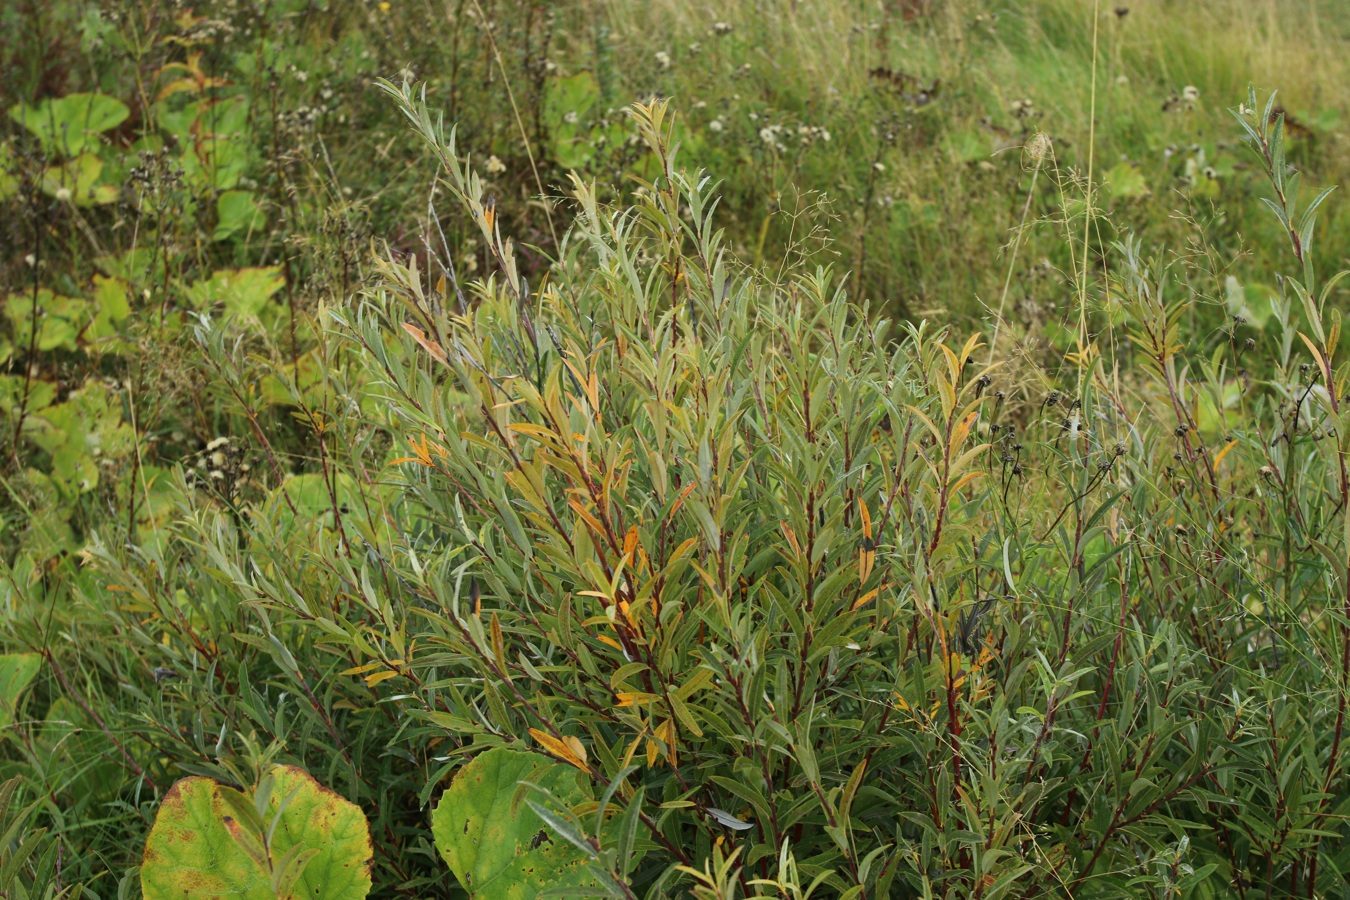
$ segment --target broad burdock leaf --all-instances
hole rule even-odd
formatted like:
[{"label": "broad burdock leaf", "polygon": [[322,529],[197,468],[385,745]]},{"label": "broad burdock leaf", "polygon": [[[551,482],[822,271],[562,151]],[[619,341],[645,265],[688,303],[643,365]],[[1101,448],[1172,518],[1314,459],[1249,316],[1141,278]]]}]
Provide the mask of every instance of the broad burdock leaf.
[{"label": "broad burdock leaf", "polygon": [[[437,848],[461,884],[474,897],[496,900],[524,900],[538,896],[546,889],[601,888],[601,881],[586,867],[590,857],[558,835],[531,809],[530,800],[554,810],[578,805],[591,799],[581,772],[572,766],[548,762],[537,754],[500,748],[481,754],[459,771],[433,812],[433,832]],[[545,790],[551,798],[529,788],[526,784]]]},{"label": "broad burdock leaf", "polygon": [[301,768],[278,765],[272,769],[273,784],[262,820],[263,832],[240,820],[238,810],[252,807],[252,800],[241,792],[207,777],[191,777],[179,781],[167,792],[147,841],[141,872],[142,893],[146,900],[175,897],[225,895],[264,900],[276,897],[315,900],[362,900],[370,891],[373,850],[367,822],[360,808],[323,786]]},{"label": "broad burdock leaf", "polygon": [[72,158],[99,144],[99,134],[117,127],[128,118],[130,111],[126,104],[115,98],[95,93],[77,93],[54,99],[45,100],[34,106],[21,103],[9,109],[9,117],[36,135],[47,153]]}]

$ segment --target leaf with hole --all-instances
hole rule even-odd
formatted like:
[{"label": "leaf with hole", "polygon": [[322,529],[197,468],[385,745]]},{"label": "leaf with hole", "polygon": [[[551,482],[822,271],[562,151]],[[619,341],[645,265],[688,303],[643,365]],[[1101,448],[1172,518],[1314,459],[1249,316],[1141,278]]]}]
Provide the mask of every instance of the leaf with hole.
[{"label": "leaf with hole", "polygon": [[[538,754],[499,748],[484,752],[460,770],[439,801],[433,814],[432,825],[436,846],[459,881],[472,897],[488,900],[523,900],[539,896],[545,889],[598,889],[599,881],[587,868],[588,857],[552,831],[527,803],[529,799],[553,809],[575,806],[591,799],[581,772],[570,765],[551,763]],[[550,792],[551,799],[522,785],[522,781]]]}]

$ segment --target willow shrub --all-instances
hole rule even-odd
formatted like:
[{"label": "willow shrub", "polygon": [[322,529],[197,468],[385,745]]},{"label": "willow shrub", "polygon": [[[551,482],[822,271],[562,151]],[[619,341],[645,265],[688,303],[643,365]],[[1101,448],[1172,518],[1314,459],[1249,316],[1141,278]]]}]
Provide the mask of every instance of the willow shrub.
[{"label": "willow shrub", "polygon": [[[234,783],[261,779],[273,761],[297,762],[369,815],[376,893],[456,897],[461,890],[432,847],[431,808],[455,829],[452,779],[496,747],[577,772],[565,793],[512,793],[547,825],[529,838],[584,853],[587,883],[612,896],[1109,897],[1346,896],[1347,548],[1345,434],[1334,281],[1319,284],[1311,252],[1314,218],[1299,207],[1270,113],[1242,112],[1299,267],[1272,301],[1241,306],[1216,336],[1183,332],[1199,277],[1126,244],[1113,251],[1106,295],[1082,291],[1080,349],[1055,373],[991,357],[978,339],[877,320],[824,271],[748,272],[724,251],[714,220],[714,184],[678,168],[664,103],[631,110],[658,173],[631,209],[603,208],[585,183],[573,184],[577,217],[546,280],[530,285],[479,178],[410,89],[386,86],[442,163],[445,186],[480,230],[495,266],[472,284],[416,257],[387,260],[365,301],[330,312],[318,381],[300,386],[277,372],[315,432],[313,473],[281,481],[265,431],[252,420],[263,497],[179,484],[180,509],[154,541],[105,538],[80,577],[11,572],[12,641],[44,654],[32,702],[15,736],[48,822],[84,875],[124,865],[168,784],[184,770]],[[204,323],[204,350],[228,378],[242,352]]]},{"label": "willow shrub", "polygon": [[[601,209],[589,185],[573,183],[578,219],[548,280],[531,287],[477,177],[410,89],[386,85],[443,164],[446,184],[478,225],[497,266],[486,280],[462,287],[451,272],[387,262],[384,290],[348,324],[408,453],[398,463],[407,522],[368,604],[382,613],[378,628],[307,613],[363,654],[361,672],[417,723],[404,734],[441,741],[447,770],[495,745],[528,749],[580,769],[602,801],[574,809],[559,834],[585,844],[616,895],[695,889],[699,895],[980,896],[1217,896],[1263,884],[1299,892],[1345,892],[1343,737],[1346,662],[1345,474],[1334,324],[1308,264],[1259,329],[1240,315],[1192,370],[1178,328],[1189,297],[1165,298],[1173,275],[1125,244],[1106,301],[1125,334],[1110,364],[1095,341],[1067,361],[1063,387],[1009,379],[978,341],[876,320],[823,271],[749,274],[727,257],[713,221],[713,185],[678,169],[664,102],[631,110],[660,172],[633,209]],[[1275,132],[1248,109],[1243,117],[1304,253],[1315,216],[1297,223]],[[603,822],[617,815],[639,823],[635,853],[616,854]],[[389,343],[394,319],[412,340]]]}]

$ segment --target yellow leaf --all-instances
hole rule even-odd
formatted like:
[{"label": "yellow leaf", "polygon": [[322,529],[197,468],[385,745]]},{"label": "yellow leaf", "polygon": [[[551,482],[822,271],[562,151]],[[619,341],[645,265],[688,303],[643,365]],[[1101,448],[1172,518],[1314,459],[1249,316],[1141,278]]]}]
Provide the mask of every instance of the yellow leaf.
[{"label": "yellow leaf", "polygon": [[533,423],[524,422],[510,423],[507,427],[510,431],[537,438],[545,442],[554,443],[558,442],[558,437],[554,431]]},{"label": "yellow leaf", "polygon": [[1213,465],[1216,471],[1225,457],[1239,442],[1236,440],[1232,440],[1225,445],[1215,456],[1213,461]]},{"label": "yellow leaf", "polygon": [[1325,358],[1313,341],[1300,331],[1297,335],[1302,339],[1309,349],[1317,362],[1320,370],[1330,379],[1329,367],[1326,364]]},{"label": "yellow leaf", "polygon": [[426,334],[419,328],[409,323],[402,323],[403,327],[414,339],[421,347],[439,361],[448,365],[448,359],[443,349],[430,342],[427,338]]},{"label": "yellow leaf", "polygon": [[582,506],[582,504],[573,497],[568,497],[568,505],[579,515],[599,538],[603,539],[605,536],[605,531],[602,525],[596,517]]},{"label": "yellow leaf", "polygon": [[504,637],[497,613],[493,611],[490,621],[490,630],[493,652],[500,672],[505,676],[507,671],[504,644]]},{"label": "yellow leaf", "polygon": [[856,611],[867,604],[877,596],[879,592],[879,588],[874,588],[859,598],[851,607],[851,611]]},{"label": "yellow leaf", "polygon": [[875,561],[875,550],[869,537],[863,547],[859,549],[859,578],[860,584],[866,582],[873,569]]},{"label": "yellow leaf", "polygon": [[560,739],[538,729],[530,728],[529,733],[547,752],[564,762],[568,763],[589,774],[589,770],[585,762],[585,751],[583,746],[577,738],[571,737]]},{"label": "yellow leaf", "polygon": [[393,670],[386,670],[374,673],[366,677],[365,681],[368,687],[372,687],[384,681],[397,676],[399,673]]},{"label": "yellow leaf", "polygon": [[949,371],[951,385],[956,386],[959,382],[961,369],[964,363],[964,357],[958,358],[953,350],[944,344],[940,344],[939,347],[943,354],[947,363]]},{"label": "yellow leaf", "polygon": [[962,351],[962,360],[970,358],[973,354],[983,343],[979,334],[975,333],[969,337]]},{"label": "yellow leaf", "polygon": [[696,485],[696,482],[692,482],[683,489],[673,505],[669,514],[668,519],[672,518],[682,505],[687,496],[692,492]]},{"label": "yellow leaf", "polygon": [[191,78],[180,78],[167,83],[157,94],[154,101],[158,102],[176,93],[184,92],[199,93],[201,89],[201,85],[197,79]]},{"label": "yellow leaf", "polygon": [[954,456],[965,441],[978,416],[978,412],[971,412],[953,429],[952,436],[948,448],[948,456]]},{"label": "yellow leaf", "polygon": [[695,537],[691,537],[682,542],[672,553],[669,558],[667,565],[675,562],[683,557],[698,544],[699,539]]},{"label": "yellow leaf", "polygon": [[667,748],[667,759],[672,767],[678,765],[675,742],[675,725],[673,719],[666,719],[657,730],[657,735],[665,744]]},{"label": "yellow leaf", "polygon": [[968,483],[986,474],[982,471],[975,471],[967,474],[961,477],[951,488],[951,493],[956,493]]}]

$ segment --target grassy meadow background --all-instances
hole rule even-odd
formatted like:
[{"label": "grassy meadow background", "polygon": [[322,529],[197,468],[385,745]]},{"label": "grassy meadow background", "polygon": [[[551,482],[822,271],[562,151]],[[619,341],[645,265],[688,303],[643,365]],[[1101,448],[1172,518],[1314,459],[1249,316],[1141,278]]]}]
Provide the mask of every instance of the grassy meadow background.
[{"label": "grassy meadow background", "polygon": [[[188,775],[216,779],[267,806],[272,764],[298,765],[361,809],[370,825],[369,879],[378,897],[537,896],[548,888],[617,897],[1347,897],[1349,893],[1350,495],[1340,322],[1350,258],[1350,203],[1321,191],[1350,181],[1350,17],[1338,0],[623,0],[219,0],[12,0],[0,5],[0,849],[0,897],[168,897],[144,846],[171,785]],[[483,751],[536,757],[558,817],[522,812],[520,884],[477,887],[430,812]],[[268,830],[254,896],[299,896]]]}]

